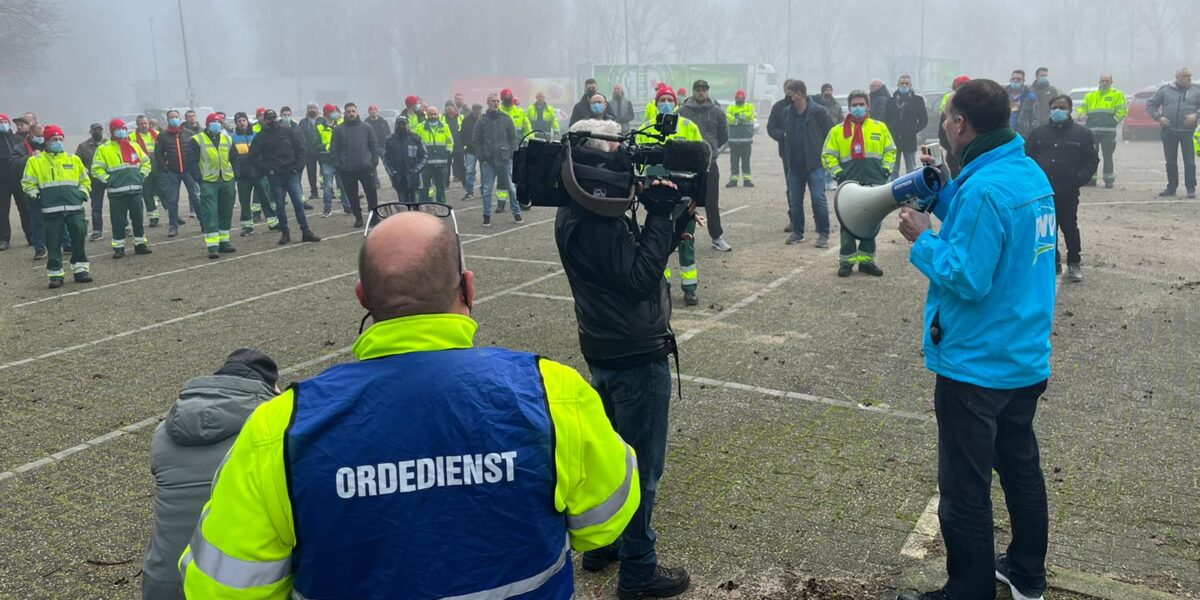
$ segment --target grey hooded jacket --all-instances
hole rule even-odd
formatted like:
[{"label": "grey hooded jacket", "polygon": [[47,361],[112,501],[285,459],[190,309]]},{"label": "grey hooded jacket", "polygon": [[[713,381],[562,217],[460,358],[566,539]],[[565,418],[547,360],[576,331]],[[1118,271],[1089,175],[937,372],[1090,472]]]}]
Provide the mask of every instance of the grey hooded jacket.
[{"label": "grey hooded jacket", "polygon": [[262,380],[224,375],[208,375],[191,379],[184,385],[179,397],[153,435],[151,449],[151,470],[155,479],[155,520],[152,536],[146,551],[143,569],[143,598],[147,600],[184,599],[177,562],[193,533],[203,506],[209,498],[213,476],[247,419],[257,406],[278,394]]},{"label": "grey hooded jacket", "polygon": [[1164,128],[1180,133],[1185,133],[1189,134],[1196,129],[1196,124],[1187,124],[1189,117],[1197,116],[1200,111],[1200,87],[1194,85],[1181,89],[1173,83],[1159,89],[1146,103],[1147,112],[1151,118],[1157,120],[1163,117],[1167,118],[1170,124]]}]

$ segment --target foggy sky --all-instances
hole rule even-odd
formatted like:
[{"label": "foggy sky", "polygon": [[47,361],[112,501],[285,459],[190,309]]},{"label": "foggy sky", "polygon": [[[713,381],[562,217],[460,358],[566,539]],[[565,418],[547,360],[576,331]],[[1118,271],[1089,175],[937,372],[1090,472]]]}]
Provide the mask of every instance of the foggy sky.
[{"label": "foggy sky", "polygon": [[[452,79],[478,77],[576,77],[581,63],[625,63],[627,20],[629,62],[759,62],[773,64],[780,75],[805,79],[812,90],[828,80],[841,94],[878,77],[894,88],[891,57],[921,55],[921,0],[791,1],[791,55],[788,59],[788,0],[692,0],[670,3],[641,0],[471,0],[420,2],[409,0],[358,0],[350,13],[334,2],[310,0],[183,0],[191,70],[200,106],[219,98],[226,112],[290,103],[301,113],[305,101],[331,102],[310,90],[341,89],[354,101],[403,108],[403,97],[413,93],[439,103],[450,96]],[[924,57],[959,60],[961,73],[1006,81],[1012,68],[1050,67],[1052,81],[1060,90],[1093,85],[1101,72],[1111,72],[1126,94],[1171,78],[1179,66],[1195,66],[1198,39],[1184,28],[1194,17],[1195,0],[1059,0],[1043,3],[1008,0],[925,0]],[[0,111],[12,114],[34,109],[44,121],[82,124],[137,110],[134,82],[155,80],[153,34],[166,106],[183,101],[184,62],[175,0],[121,0],[103,5],[83,0],[29,0],[55,7],[62,19],[55,41],[46,43],[43,60],[33,75],[7,78],[0,94]],[[229,84],[230,80],[265,80],[264,86]],[[918,88],[944,88],[947,82],[918,82]]]}]

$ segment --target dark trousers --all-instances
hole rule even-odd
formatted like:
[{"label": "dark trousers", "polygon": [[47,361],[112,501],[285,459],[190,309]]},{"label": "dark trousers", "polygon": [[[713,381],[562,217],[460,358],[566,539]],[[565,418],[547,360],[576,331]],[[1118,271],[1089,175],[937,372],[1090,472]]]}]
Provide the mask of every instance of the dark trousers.
[{"label": "dark trousers", "polygon": [[741,174],[743,180],[749,181],[751,177],[750,159],[752,144],[748,143],[729,143],[730,159],[730,181],[736,182]]},{"label": "dark trousers", "polygon": [[92,228],[93,232],[99,233],[103,231],[103,214],[104,199],[106,187],[104,183],[94,178],[91,178],[91,185],[90,198],[92,222]]},{"label": "dark trousers", "polygon": [[[164,170],[155,177],[159,180],[162,197],[162,201],[168,213],[168,224],[173,227],[178,222],[179,214],[179,207],[180,185],[184,183],[182,174]],[[150,213],[153,218],[154,213],[152,210]]]},{"label": "dark trousers", "polygon": [[160,202],[163,202],[162,184],[162,178],[159,171],[153,171],[144,179],[141,195],[146,215],[149,218],[159,219],[159,214],[156,205],[155,197],[158,197]]},{"label": "dark trousers", "polygon": [[47,272],[50,277],[63,277],[63,249],[66,241],[64,237],[69,238],[72,255],[70,261],[74,273],[90,272],[90,264],[86,252],[87,224],[82,207],[78,210],[42,214],[45,233],[45,239],[48,252],[47,263]]},{"label": "dark trousers", "polygon": [[1167,190],[1177,190],[1179,181],[1177,158],[1181,153],[1184,167],[1184,182],[1188,192],[1196,190],[1196,175],[1195,154],[1193,138],[1194,132],[1178,132],[1163,127],[1161,133],[1167,178]]},{"label": "dark trousers", "polygon": [[346,193],[346,199],[350,204],[352,212],[357,219],[362,217],[362,209],[358,200],[359,188],[360,184],[367,201],[367,210],[373,210],[377,205],[378,199],[374,179],[375,169],[365,169],[361,170],[339,170],[338,172]]},{"label": "dark trousers", "polygon": [[[10,216],[12,203],[19,191],[19,181],[10,181],[0,180],[0,242],[11,242],[11,231]],[[24,211],[20,210],[22,221],[24,221]]]},{"label": "dark trousers", "polygon": [[600,395],[606,414],[617,433],[635,450],[640,480],[641,502],[618,542],[620,549],[619,586],[635,587],[650,581],[657,567],[656,533],[650,524],[656,492],[665,464],[669,407],[672,391],[672,384],[668,358],[650,363],[620,370],[605,369],[589,365],[593,386]]},{"label": "dark trousers", "polygon": [[[1117,139],[1117,132],[1109,132],[1093,131],[1094,137],[1100,148],[1103,164],[1102,170],[1103,174],[1103,178],[1106,183],[1110,183],[1115,182],[1113,155],[1115,150]],[[1092,183],[1096,182],[1095,174],[1092,178]]]},{"label": "dark trousers", "polygon": [[[115,249],[125,247],[125,239],[128,232],[127,227],[131,226],[135,244],[145,244],[147,241],[145,237],[143,214],[143,203],[140,191],[109,194],[110,215],[112,230],[111,246]],[[93,230],[99,230],[94,225]]]},{"label": "dark trousers", "polygon": [[466,172],[464,154],[460,151],[452,153],[451,158],[451,173],[454,181],[464,181]]},{"label": "dark trousers", "polygon": [[274,195],[276,215],[279,220],[279,230],[286,232],[290,230],[287,219],[285,195],[290,196],[295,218],[302,231],[309,231],[309,226],[303,206],[303,196],[301,186],[300,172],[268,174],[269,191]]},{"label": "dark trousers", "polygon": [[[1081,264],[1081,237],[1077,222],[1079,202],[1079,197],[1077,189],[1074,193],[1063,193],[1055,192],[1054,199],[1057,223],[1067,249],[1067,264]],[[1056,263],[1062,263],[1061,254],[1056,247]]]},{"label": "dark trousers", "polygon": [[991,495],[991,481],[993,467],[999,475],[1011,521],[1012,539],[1007,549],[1008,576],[1013,585],[1029,597],[1039,597],[1046,589],[1045,559],[1048,541],[1048,514],[1046,490],[1033,423],[1038,400],[1047,387],[1046,381],[1019,389],[990,389],[950,379],[939,375],[936,382],[934,403],[938,432],[938,478],[940,491],[939,520],[947,551],[946,562],[948,577],[944,590],[952,600],[991,600],[995,598],[993,521]]},{"label": "dark trousers", "polygon": [[721,223],[719,197],[721,186],[721,176],[717,162],[713,161],[710,166],[707,178],[707,188],[705,196],[705,208],[706,224],[709,235],[714,240],[723,236],[723,230]]},{"label": "dark trousers", "polygon": [[318,154],[314,152],[307,156],[305,168],[309,185],[310,194],[310,198],[314,199],[318,198],[319,191],[318,180],[318,176],[320,172],[320,167],[318,159]]}]

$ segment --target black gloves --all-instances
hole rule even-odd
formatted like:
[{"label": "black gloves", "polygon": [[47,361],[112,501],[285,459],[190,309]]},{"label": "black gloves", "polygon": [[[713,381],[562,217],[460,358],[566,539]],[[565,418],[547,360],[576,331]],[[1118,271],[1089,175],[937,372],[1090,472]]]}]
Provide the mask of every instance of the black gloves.
[{"label": "black gloves", "polygon": [[640,201],[650,215],[669,217],[672,211],[682,200],[679,190],[664,184],[646,186],[639,196]]}]

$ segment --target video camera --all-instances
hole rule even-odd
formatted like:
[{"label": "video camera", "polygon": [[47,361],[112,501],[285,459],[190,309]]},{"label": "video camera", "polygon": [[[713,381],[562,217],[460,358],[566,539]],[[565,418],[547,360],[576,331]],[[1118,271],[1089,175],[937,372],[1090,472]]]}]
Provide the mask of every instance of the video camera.
[{"label": "video camera", "polygon": [[[679,116],[673,114],[659,114],[654,124],[619,136],[584,131],[567,133],[557,142],[532,138],[514,154],[513,177],[519,202],[527,205],[555,207],[568,206],[573,200],[589,211],[605,216],[614,217],[624,214],[639,193],[654,180],[672,181],[680,191],[680,203],[696,202],[698,206],[704,206],[707,174],[711,159],[711,148],[706,142],[670,139],[677,132]],[[618,143],[616,151],[599,150],[584,145],[590,139]],[[653,141],[639,143],[639,137]]]}]

